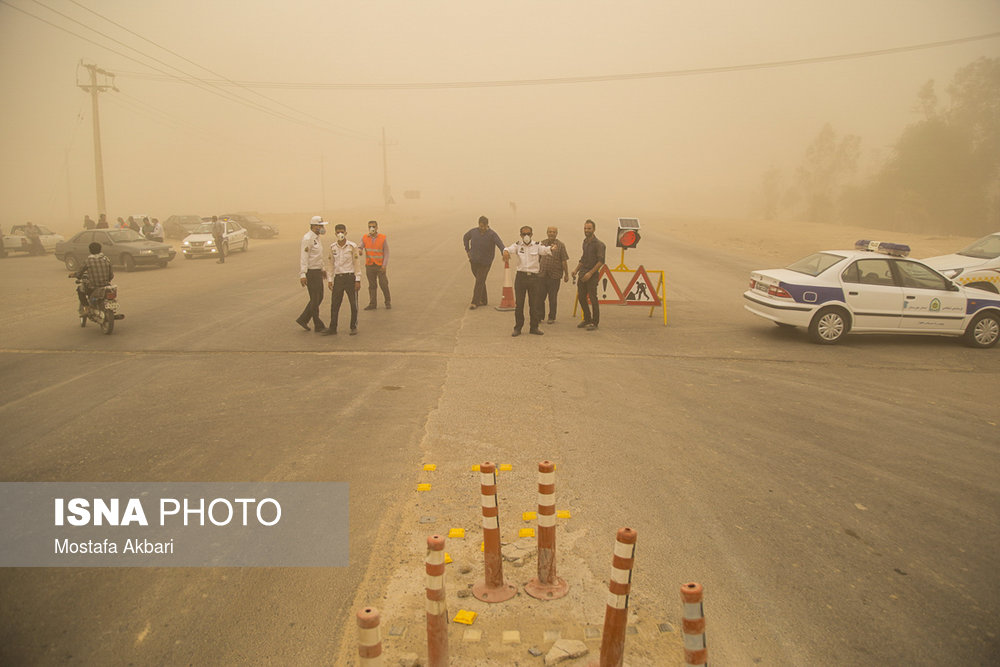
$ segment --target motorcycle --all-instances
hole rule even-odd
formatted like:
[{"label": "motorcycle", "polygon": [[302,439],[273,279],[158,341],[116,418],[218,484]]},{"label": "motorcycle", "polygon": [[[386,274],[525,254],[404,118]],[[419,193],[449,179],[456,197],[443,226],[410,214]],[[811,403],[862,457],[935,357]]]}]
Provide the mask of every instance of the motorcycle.
[{"label": "motorcycle", "polygon": [[[88,306],[79,306],[80,327],[85,327],[88,320],[100,325],[103,334],[110,334],[114,331],[115,321],[124,319],[125,315],[118,312],[119,306],[117,299],[117,285],[109,285],[92,290],[88,298]],[[81,280],[77,278],[76,283],[81,284]],[[72,273],[69,277],[75,277]]]}]

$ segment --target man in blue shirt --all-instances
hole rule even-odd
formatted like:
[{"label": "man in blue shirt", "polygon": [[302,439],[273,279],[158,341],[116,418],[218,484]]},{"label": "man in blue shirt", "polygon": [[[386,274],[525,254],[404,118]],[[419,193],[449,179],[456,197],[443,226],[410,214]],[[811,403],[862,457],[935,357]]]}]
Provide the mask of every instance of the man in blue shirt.
[{"label": "man in blue shirt", "polygon": [[497,233],[489,228],[489,222],[487,216],[481,216],[478,221],[478,227],[470,229],[463,237],[463,244],[470,262],[471,270],[476,280],[471,303],[468,309],[475,309],[479,306],[486,306],[488,302],[486,286],[486,280],[495,256],[495,249],[503,250],[504,246]]}]

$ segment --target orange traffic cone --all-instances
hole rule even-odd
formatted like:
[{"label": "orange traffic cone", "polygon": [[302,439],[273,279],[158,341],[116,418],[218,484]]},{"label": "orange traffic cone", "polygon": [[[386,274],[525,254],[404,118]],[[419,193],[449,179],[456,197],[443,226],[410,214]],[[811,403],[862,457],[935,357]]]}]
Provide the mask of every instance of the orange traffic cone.
[{"label": "orange traffic cone", "polygon": [[513,289],[513,273],[510,267],[509,260],[505,260],[505,269],[501,303],[495,308],[500,311],[513,311],[516,307]]}]

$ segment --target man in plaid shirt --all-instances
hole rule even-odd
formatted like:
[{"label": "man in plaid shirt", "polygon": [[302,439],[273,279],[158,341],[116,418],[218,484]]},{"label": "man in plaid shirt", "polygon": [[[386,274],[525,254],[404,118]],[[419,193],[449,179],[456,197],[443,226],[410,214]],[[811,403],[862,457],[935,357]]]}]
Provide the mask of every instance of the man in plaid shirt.
[{"label": "man in plaid shirt", "polygon": [[114,274],[110,259],[102,253],[101,243],[91,242],[88,247],[90,254],[82,266],[73,276],[82,281],[78,291],[78,295],[82,309],[89,305],[88,296],[97,288],[111,284]]}]

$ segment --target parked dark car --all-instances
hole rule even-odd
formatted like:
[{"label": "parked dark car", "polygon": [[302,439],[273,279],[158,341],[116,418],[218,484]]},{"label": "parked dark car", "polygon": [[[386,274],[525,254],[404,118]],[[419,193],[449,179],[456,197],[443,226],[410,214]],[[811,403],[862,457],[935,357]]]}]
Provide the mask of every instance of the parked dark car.
[{"label": "parked dark car", "polygon": [[202,224],[202,218],[197,215],[170,215],[163,224],[164,232],[166,238],[171,238],[182,239]]},{"label": "parked dark car", "polygon": [[69,240],[58,243],[55,248],[55,259],[64,262],[67,270],[76,271],[89,254],[88,245],[96,241],[102,245],[102,252],[117,266],[121,266],[127,271],[132,271],[136,266],[147,265],[156,265],[164,269],[176,255],[176,251],[170,246],[164,243],[148,240],[130,229],[98,229],[81,231]]},{"label": "parked dark car", "polygon": [[248,214],[225,214],[219,218],[231,220],[238,223],[248,231],[250,238],[260,239],[265,238],[272,238],[278,235],[278,227],[272,224],[264,222],[255,216]]}]

